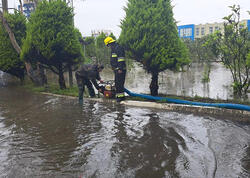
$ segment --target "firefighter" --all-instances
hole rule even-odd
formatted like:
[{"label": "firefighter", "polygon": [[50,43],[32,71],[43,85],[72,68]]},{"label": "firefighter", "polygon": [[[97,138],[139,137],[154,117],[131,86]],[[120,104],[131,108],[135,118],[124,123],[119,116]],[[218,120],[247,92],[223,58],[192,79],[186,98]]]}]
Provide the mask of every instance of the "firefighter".
[{"label": "firefighter", "polygon": [[121,101],[125,100],[124,87],[126,72],[125,53],[124,49],[111,37],[107,37],[104,41],[105,45],[111,48],[111,54],[110,63],[115,76],[115,80],[116,96],[117,102],[121,102]]},{"label": "firefighter", "polygon": [[79,103],[82,104],[83,102],[83,95],[85,87],[85,85],[87,86],[89,93],[90,97],[95,97],[95,92],[93,88],[93,84],[97,90],[101,92],[101,90],[98,84],[97,85],[97,81],[98,79],[101,83],[102,81],[100,77],[100,72],[103,70],[104,66],[102,65],[98,65],[84,64],[76,71],[75,75],[78,87],[79,93]]}]

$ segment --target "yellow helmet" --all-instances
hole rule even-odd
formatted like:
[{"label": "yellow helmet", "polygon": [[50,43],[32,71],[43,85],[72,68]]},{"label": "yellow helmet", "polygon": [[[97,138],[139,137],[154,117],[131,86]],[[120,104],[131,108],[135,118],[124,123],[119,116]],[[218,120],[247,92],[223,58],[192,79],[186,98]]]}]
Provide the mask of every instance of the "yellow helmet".
[{"label": "yellow helmet", "polygon": [[104,41],[105,45],[107,45],[114,42],[116,41],[111,37],[106,37]]}]

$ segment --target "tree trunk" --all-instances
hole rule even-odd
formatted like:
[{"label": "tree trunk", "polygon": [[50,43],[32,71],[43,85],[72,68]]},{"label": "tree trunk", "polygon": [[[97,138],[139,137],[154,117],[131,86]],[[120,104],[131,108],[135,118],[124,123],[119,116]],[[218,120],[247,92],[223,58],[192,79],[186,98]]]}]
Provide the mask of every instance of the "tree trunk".
[{"label": "tree trunk", "polygon": [[8,12],[8,1],[6,0],[2,0],[2,8],[4,13],[7,12]]},{"label": "tree trunk", "polygon": [[39,84],[40,86],[47,85],[47,76],[45,74],[45,70],[43,66],[39,63],[37,65],[37,70],[38,74],[37,78],[39,79]]},{"label": "tree trunk", "polygon": [[158,94],[158,87],[159,89],[158,82],[158,77],[159,73],[157,72],[153,72],[151,73],[152,77],[152,78],[150,86],[150,91],[152,96],[157,96]]},{"label": "tree trunk", "polygon": [[58,70],[59,72],[59,81],[60,89],[66,89],[65,81],[63,73],[62,66],[60,65]]},{"label": "tree trunk", "polygon": [[73,87],[73,80],[72,67],[71,65],[68,65],[69,79],[69,86],[72,87]]},{"label": "tree trunk", "polygon": [[242,95],[242,88],[243,88],[242,84],[239,83],[237,79],[235,82],[234,80],[233,89],[234,97],[240,98]]},{"label": "tree trunk", "polygon": [[20,9],[22,15],[23,13],[23,5],[21,0],[19,0],[20,5]]}]

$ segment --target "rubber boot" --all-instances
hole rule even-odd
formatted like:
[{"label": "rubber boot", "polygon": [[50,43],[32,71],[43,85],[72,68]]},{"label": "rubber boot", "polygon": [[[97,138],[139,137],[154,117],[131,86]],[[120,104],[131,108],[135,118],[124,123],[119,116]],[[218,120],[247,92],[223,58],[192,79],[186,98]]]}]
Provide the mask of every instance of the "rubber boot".
[{"label": "rubber boot", "polygon": [[83,99],[80,99],[79,97],[79,104],[82,105],[83,103]]},{"label": "rubber boot", "polygon": [[93,87],[91,91],[91,89],[89,89],[89,94],[91,98],[94,98],[95,97],[95,93]]}]

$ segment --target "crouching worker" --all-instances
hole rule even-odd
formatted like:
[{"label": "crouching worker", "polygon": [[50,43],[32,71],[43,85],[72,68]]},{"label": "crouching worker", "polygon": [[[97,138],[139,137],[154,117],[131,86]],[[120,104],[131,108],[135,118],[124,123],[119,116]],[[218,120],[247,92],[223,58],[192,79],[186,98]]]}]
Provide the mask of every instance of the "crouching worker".
[{"label": "crouching worker", "polygon": [[82,65],[76,72],[75,75],[78,87],[79,93],[79,103],[82,104],[83,102],[83,95],[85,87],[85,85],[87,86],[89,93],[90,97],[95,97],[95,92],[93,88],[93,84],[98,91],[100,91],[101,90],[98,84],[97,85],[97,80],[101,81],[100,75],[99,73],[103,70],[104,66],[102,65],[98,65],[84,64],[86,65]]}]

